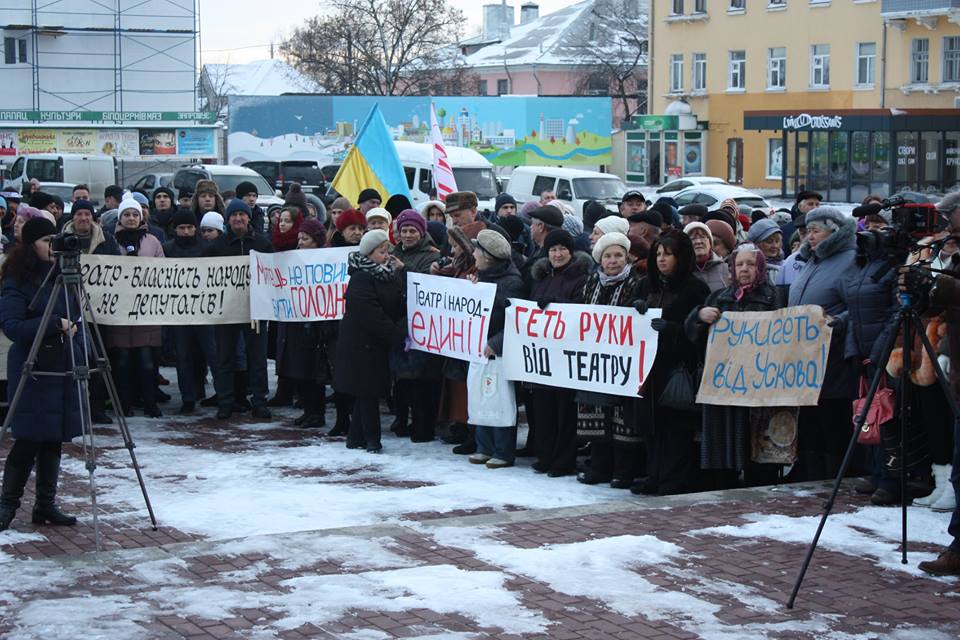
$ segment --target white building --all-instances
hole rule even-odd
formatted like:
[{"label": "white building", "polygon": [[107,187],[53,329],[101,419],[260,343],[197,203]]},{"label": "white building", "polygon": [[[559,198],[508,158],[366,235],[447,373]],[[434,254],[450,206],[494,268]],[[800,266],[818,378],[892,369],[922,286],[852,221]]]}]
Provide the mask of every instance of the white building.
[{"label": "white building", "polygon": [[196,110],[197,14],[194,0],[112,0],[108,3],[91,0],[6,0],[0,8],[0,25],[4,38],[3,91],[0,109],[38,111],[191,112]]}]

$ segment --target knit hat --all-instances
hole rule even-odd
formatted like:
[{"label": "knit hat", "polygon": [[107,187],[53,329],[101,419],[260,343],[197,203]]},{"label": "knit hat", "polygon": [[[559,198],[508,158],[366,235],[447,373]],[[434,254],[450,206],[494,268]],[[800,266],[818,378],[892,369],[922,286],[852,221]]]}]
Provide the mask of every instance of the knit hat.
[{"label": "knit hat", "polygon": [[307,200],[299,183],[294,182],[290,186],[284,200],[284,207],[297,207],[305,218],[306,217],[307,211]]},{"label": "knit hat", "polygon": [[839,209],[831,206],[820,206],[806,213],[806,226],[816,223],[821,223],[828,227],[832,224],[834,230],[841,227],[849,217],[844,215]]},{"label": "knit hat", "polygon": [[501,233],[487,229],[481,230],[473,242],[474,246],[479,248],[485,253],[496,260],[510,260],[512,253],[509,242]]},{"label": "knit hat", "polygon": [[543,247],[543,251],[549,251],[551,247],[559,245],[567,248],[572,253],[574,250],[574,243],[573,238],[565,229],[556,229],[549,232],[544,240]]},{"label": "knit hat", "polygon": [[629,231],[629,223],[627,219],[619,216],[609,216],[598,219],[594,227],[601,230],[605,234],[618,232],[624,235],[627,235]]},{"label": "knit hat", "polygon": [[344,197],[340,196],[333,201],[329,207],[330,210],[337,209],[343,211],[345,211],[352,208],[350,203],[348,199]]},{"label": "knit hat", "polygon": [[5,209],[7,208],[7,204],[5,199],[1,196],[0,197],[0,208]]},{"label": "knit hat", "polygon": [[607,210],[603,205],[594,200],[589,200],[584,204],[582,217],[585,231],[592,231],[597,221],[606,215],[607,215]]},{"label": "knit hat", "polygon": [[178,208],[171,218],[170,225],[174,229],[181,225],[191,225],[196,226],[197,222],[196,217],[190,209]]},{"label": "knit hat", "polygon": [[29,201],[30,205],[38,209],[44,209],[55,201],[51,195],[41,191],[39,191],[32,194]]},{"label": "knit hat", "polygon": [[382,198],[376,190],[371,188],[367,188],[362,190],[359,195],[357,199],[358,205],[369,200],[374,199],[382,202]]},{"label": "knit hat", "polygon": [[253,215],[251,209],[241,198],[232,198],[226,208],[226,211],[224,217],[228,221],[232,215],[239,213],[244,213],[249,217]]},{"label": "knit hat", "polygon": [[673,223],[674,208],[663,198],[656,201],[649,211],[651,211],[660,213],[662,221],[667,221]]},{"label": "knit hat", "polygon": [[131,197],[125,197],[120,203],[117,210],[121,216],[126,210],[131,209],[136,210],[138,214],[142,217],[143,214],[141,204]]},{"label": "knit hat", "polygon": [[427,230],[434,243],[438,247],[443,247],[447,239],[447,229],[445,224],[437,221],[431,221],[427,223]]},{"label": "knit hat", "polygon": [[50,220],[45,217],[36,217],[27,221],[22,228],[21,233],[21,241],[26,246],[32,245],[36,241],[42,238],[56,233],[56,227]]},{"label": "knit hat", "polygon": [[177,195],[177,199],[192,199],[194,193],[188,188],[185,187],[180,189]]},{"label": "knit hat", "polygon": [[804,200],[809,199],[815,199],[819,201],[823,201],[823,196],[818,192],[810,190],[802,191],[797,193],[795,202],[798,203]]},{"label": "knit hat", "polygon": [[375,249],[385,243],[389,242],[389,237],[386,231],[379,229],[374,229],[366,232],[362,237],[359,244],[358,249],[361,254],[368,257]]},{"label": "knit hat", "polygon": [[235,189],[236,197],[242,198],[246,195],[251,193],[259,195],[258,189],[255,184],[249,181],[243,181],[238,183]]},{"label": "knit hat", "polygon": [[336,226],[337,230],[342,232],[348,227],[354,225],[358,225],[362,227],[366,227],[366,219],[362,213],[356,209],[351,208],[342,212],[336,222]]},{"label": "knit hat", "polygon": [[370,219],[378,217],[385,219],[388,225],[392,223],[393,217],[391,213],[387,209],[378,207],[370,210],[366,213],[366,222],[369,224]]},{"label": "knit hat", "polygon": [[557,228],[562,228],[564,219],[562,212],[558,208],[549,206],[542,206],[530,211],[529,215],[532,220],[539,220],[545,224]]},{"label": "knit hat", "polygon": [[222,215],[215,211],[209,211],[203,215],[200,226],[201,229],[215,229],[221,232],[224,232],[224,224]]},{"label": "knit hat", "polygon": [[446,207],[445,213],[452,214],[461,210],[476,208],[478,207],[478,199],[475,193],[467,191],[449,193],[445,199]]},{"label": "knit hat", "polygon": [[402,211],[396,219],[398,232],[400,230],[405,226],[414,226],[422,237],[426,236],[426,221],[421,214],[411,208],[406,210]]},{"label": "knit hat", "polygon": [[748,238],[750,242],[755,243],[761,242],[769,238],[776,233],[781,232],[779,225],[769,218],[764,218],[753,223],[748,233]]},{"label": "knit hat", "polygon": [[525,227],[524,223],[516,216],[507,216],[500,219],[500,225],[506,232],[510,238],[511,242],[521,242]]},{"label": "knit hat", "polygon": [[609,247],[614,245],[622,247],[625,253],[629,253],[631,246],[630,240],[625,234],[618,232],[609,232],[600,237],[597,241],[593,249],[592,254],[595,261],[598,265],[601,261],[603,253]]},{"label": "knit hat", "polygon": [[198,195],[204,193],[219,194],[218,184],[212,180],[198,180],[194,189],[194,195]]},{"label": "knit hat", "polygon": [[508,193],[502,193],[498,195],[495,201],[495,212],[498,213],[501,207],[506,204],[511,204],[515,206],[519,206],[518,205],[514,197]]},{"label": "knit hat", "polygon": [[146,195],[138,191],[131,192],[131,197],[139,203],[143,207],[149,207],[149,200]]},{"label": "knit hat", "polygon": [[398,217],[404,210],[412,209],[413,206],[409,199],[404,194],[394,194],[388,198],[387,202],[383,206],[391,215],[394,218]]},{"label": "knit hat", "polygon": [[732,252],[736,245],[734,232],[730,225],[720,220],[715,219],[705,222],[711,232],[714,240],[714,245],[721,243],[726,247],[728,251]]},{"label": "knit hat", "polygon": [[5,200],[12,201],[21,202],[23,198],[20,193],[12,190],[8,190],[1,193],[0,194]]},{"label": "knit hat", "polygon": [[583,222],[573,214],[564,215],[564,217],[562,228],[568,232],[573,238],[580,236],[583,232]]},{"label": "knit hat", "polygon": [[30,206],[26,205],[21,205],[17,210],[17,217],[19,217],[26,221],[36,217],[43,217],[43,212],[40,210]]},{"label": "knit hat", "polygon": [[75,215],[78,211],[83,210],[88,210],[92,214],[96,212],[96,207],[93,202],[83,199],[79,199],[73,203],[71,210],[72,215]]},{"label": "knit hat", "polygon": [[156,209],[156,201],[157,195],[161,194],[165,194],[169,197],[172,202],[172,207],[175,208],[177,206],[175,193],[168,187],[163,186],[155,188],[153,192],[151,198],[151,206]]},{"label": "knit hat", "polygon": [[303,221],[300,227],[299,232],[307,235],[311,237],[318,247],[324,247],[326,244],[326,229],[322,223],[317,219],[310,218]]},{"label": "knit hat", "polygon": [[707,207],[701,204],[692,203],[681,208],[678,213],[681,217],[686,216],[694,217],[701,219],[707,215],[708,211]]},{"label": "knit hat", "polygon": [[662,226],[663,222],[663,218],[660,212],[653,209],[634,214],[627,218],[628,222],[633,223],[637,223],[641,222],[650,224],[658,228]]},{"label": "knit hat", "polygon": [[706,223],[696,221],[687,224],[683,229],[683,231],[687,236],[691,236],[692,232],[699,229],[705,232],[709,238],[712,244],[714,240],[713,234],[710,228]]}]

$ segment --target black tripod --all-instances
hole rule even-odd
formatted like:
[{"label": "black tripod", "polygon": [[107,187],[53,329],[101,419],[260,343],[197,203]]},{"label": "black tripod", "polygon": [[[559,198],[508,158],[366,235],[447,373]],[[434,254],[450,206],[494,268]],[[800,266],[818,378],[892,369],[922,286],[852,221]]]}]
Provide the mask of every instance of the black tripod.
[{"label": "black tripod", "polygon": [[[33,312],[39,303],[40,293],[45,289],[56,272],[50,296],[41,318],[40,327],[47,327],[58,299],[62,295],[68,318],[76,318],[82,347],[79,351],[75,349],[72,337],[68,334],[65,341],[68,351],[69,370],[61,372],[34,371],[38,355],[43,339],[43,331],[39,331],[34,339],[24,365],[19,382],[0,432],[0,441],[4,438],[28,380],[35,376],[47,376],[71,378],[75,381],[80,404],[83,450],[88,475],[95,535],[96,549],[100,551],[101,545],[94,474],[97,463],[89,394],[90,374],[100,374],[118,418],[119,430],[131,459],[149,515],[153,530],[157,530],[157,523],[140,468],[134,450],[135,446],[132,440],[112,374],[101,333],[89,304],[80,273],[79,251],[69,252],[58,253],[59,268],[51,269],[28,308]],[[90,367],[91,346],[95,367]]]},{"label": "black tripod", "polygon": [[858,436],[866,420],[867,413],[884,375],[884,366],[894,348],[899,333],[903,334],[903,364],[899,378],[899,407],[900,437],[898,445],[901,470],[900,480],[902,532],[902,563],[907,564],[908,543],[907,538],[907,461],[905,457],[905,441],[907,430],[912,421],[911,393],[913,384],[910,378],[914,332],[920,337],[924,351],[931,360],[941,387],[949,403],[955,421],[960,415],[945,376],[937,360],[937,356],[925,333],[919,314],[913,307],[911,294],[900,293],[901,306],[888,326],[890,331],[862,409],[855,418],[853,432],[830,496],[824,507],[824,512],[814,537],[808,550],[787,605],[792,609],[823,530],[832,509],[844,476],[851,460]]}]

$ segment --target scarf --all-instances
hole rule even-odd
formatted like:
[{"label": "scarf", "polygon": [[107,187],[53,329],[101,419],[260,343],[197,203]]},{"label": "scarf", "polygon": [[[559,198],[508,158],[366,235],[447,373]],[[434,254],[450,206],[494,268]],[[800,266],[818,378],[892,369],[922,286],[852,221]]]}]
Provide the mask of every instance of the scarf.
[{"label": "scarf", "polygon": [[366,272],[376,280],[383,281],[388,281],[392,278],[394,273],[393,269],[388,263],[382,264],[378,264],[372,261],[369,257],[358,252],[351,252],[348,257],[348,271],[351,273],[358,271]]},{"label": "scarf", "polygon": [[[129,255],[136,256],[139,250],[142,238],[146,235],[147,231],[145,225],[135,229],[119,228],[115,233],[115,238],[123,250]],[[132,253],[126,248],[133,247]]]},{"label": "scarf", "polygon": [[[733,284],[736,288],[734,295],[735,300],[739,302],[748,294],[755,289],[768,281],[768,271],[765,257],[762,251],[754,245],[749,244],[739,246],[737,251],[732,254],[729,261],[729,267]],[[753,251],[757,257],[756,267],[757,273],[754,281],[745,285],[740,285],[737,281],[735,268],[736,254],[742,251]]]},{"label": "scarf", "polygon": [[272,243],[276,251],[283,251],[296,249],[299,241],[299,233],[302,221],[302,217],[298,216],[294,222],[292,227],[286,232],[281,232],[278,225],[272,229]]},{"label": "scarf", "polygon": [[628,279],[632,273],[632,265],[628,262],[619,274],[612,276],[605,274],[602,269],[597,272],[600,286],[595,288],[591,297],[590,304],[597,304],[602,290],[607,287],[617,285],[611,297],[608,304],[612,306],[619,306],[620,298],[624,287]]}]

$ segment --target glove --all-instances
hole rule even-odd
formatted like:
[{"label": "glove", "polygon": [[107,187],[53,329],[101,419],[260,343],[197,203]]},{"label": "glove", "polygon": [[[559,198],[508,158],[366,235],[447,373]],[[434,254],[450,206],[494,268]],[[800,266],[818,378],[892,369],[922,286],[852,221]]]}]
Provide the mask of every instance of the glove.
[{"label": "glove", "polygon": [[649,307],[646,301],[641,299],[637,299],[639,300],[634,301],[633,305],[634,309],[642,315],[646,313]]},{"label": "glove", "polygon": [[827,325],[828,327],[835,328],[844,324],[843,320],[839,317],[833,316],[828,320]]},{"label": "glove", "polygon": [[938,363],[941,369],[945,376],[949,376],[951,367],[950,358],[946,355],[938,355]]},{"label": "glove", "polygon": [[538,307],[542,310],[547,308],[549,304],[556,302],[556,298],[552,296],[543,296],[537,300]]},{"label": "glove", "polygon": [[668,326],[669,322],[661,318],[656,318],[651,321],[651,326],[654,331],[660,332],[664,330]]},{"label": "glove", "polygon": [[505,299],[504,302],[504,307],[507,308],[511,306],[512,304],[510,300],[511,299]]}]

